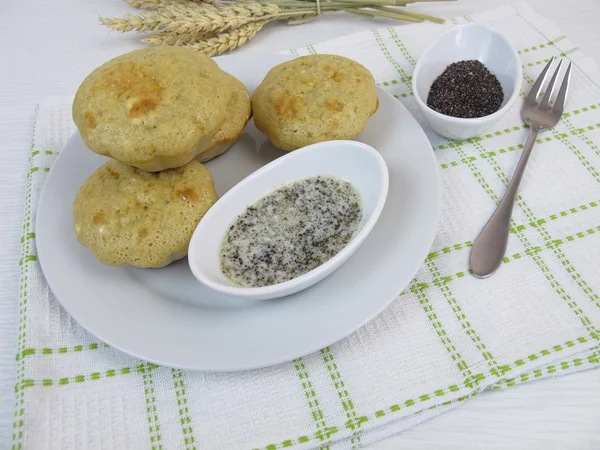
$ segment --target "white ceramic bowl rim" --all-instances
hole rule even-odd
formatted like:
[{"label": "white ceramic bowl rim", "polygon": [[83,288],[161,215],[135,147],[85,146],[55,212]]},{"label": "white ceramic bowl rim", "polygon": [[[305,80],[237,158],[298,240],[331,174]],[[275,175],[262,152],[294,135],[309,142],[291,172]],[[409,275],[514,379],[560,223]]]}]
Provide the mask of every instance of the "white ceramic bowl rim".
[{"label": "white ceramic bowl rim", "polygon": [[[516,50],[502,34],[487,26],[475,23],[471,23],[454,27],[435,39],[423,52],[415,68],[412,88],[415,99],[434,116],[455,124],[467,123],[472,123],[482,120],[492,120],[501,116],[510,108],[519,94],[519,82],[522,78],[522,69],[519,56]],[[460,30],[466,28],[481,28],[486,30],[493,34],[506,44],[517,63],[516,65],[517,69],[516,80],[512,93],[504,106],[494,113],[485,116],[474,118],[461,118],[442,114],[429,107],[426,102],[423,101],[416,88],[416,80],[420,72],[422,59],[437,43]]]},{"label": "white ceramic bowl rim", "polygon": [[[348,253],[353,253],[361,244],[373,228],[383,210],[387,197],[389,182],[389,175],[386,162],[377,150],[366,144],[356,141],[335,140],[337,141],[327,141],[310,145],[280,157],[256,171],[241,181],[220,198],[218,202],[224,203],[237,194],[237,192],[244,188],[244,184],[262,176],[266,172],[292,158],[298,158],[300,153],[315,152],[323,152],[325,147],[347,143],[354,145],[373,156],[377,163],[380,183],[379,195],[370,215],[348,244],[343,247],[340,251],[326,262],[306,273],[290,280],[273,285],[261,287],[241,287],[222,284],[209,278],[194,264],[190,264],[190,268],[195,277],[210,288],[219,292],[240,297],[256,298],[282,291],[287,291],[296,286],[304,284],[307,279],[317,277],[323,272],[328,270],[334,265],[338,265],[338,261],[345,258]],[[214,206],[206,214],[201,222],[206,219],[210,220],[210,216],[218,213]],[[195,232],[190,245],[190,253],[194,244]],[[263,196],[280,187],[279,185],[270,191],[264,191]],[[303,179],[303,177],[296,179],[290,179],[288,183]],[[190,258],[190,262],[194,261]]]}]

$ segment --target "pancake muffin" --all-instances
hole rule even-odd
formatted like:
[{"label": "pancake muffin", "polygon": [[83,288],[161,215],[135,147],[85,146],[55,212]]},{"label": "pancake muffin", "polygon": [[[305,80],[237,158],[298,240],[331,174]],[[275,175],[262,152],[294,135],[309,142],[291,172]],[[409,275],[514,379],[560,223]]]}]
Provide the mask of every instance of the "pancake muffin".
[{"label": "pancake muffin", "polygon": [[73,119],[87,147],[97,153],[111,157],[123,163],[151,172],[183,166],[199,154],[212,146],[214,136],[224,125],[232,92],[232,84],[227,76],[212,59],[194,50],[174,47],[159,47],[136,50],[113,59],[96,69],[83,81],[76,94],[73,105]]},{"label": "pancake muffin", "polygon": [[74,201],[74,229],[78,241],[92,252],[98,260],[107,265],[128,265],[144,268],[163,267],[187,255],[189,243],[197,224],[218,198],[210,172],[200,163],[193,161],[180,168],[151,173],[111,160],[92,173],[81,188]]},{"label": "pancake muffin", "polygon": [[274,146],[284,150],[294,150],[307,145],[328,140],[347,139],[355,139],[364,129],[368,120],[378,109],[378,101],[374,78],[365,67],[354,61],[344,57],[332,55],[311,55],[297,58],[279,65],[270,70],[252,96],[252,106],[255,124],[258,129],[266,134]]},{"label": "pancake muffin", "polygon": [[196,160],[200,162],[205,162],[218,156],[228,150],[235,141],[244,131],[245,126],[252,116],[251,104],[249,95],[247,89],[243,83],[231,75],[223,73],[232,86],[232,93],[230,101],[227,107],[227,115],[224,123],[214,136],[211,145],[197,156]]}]

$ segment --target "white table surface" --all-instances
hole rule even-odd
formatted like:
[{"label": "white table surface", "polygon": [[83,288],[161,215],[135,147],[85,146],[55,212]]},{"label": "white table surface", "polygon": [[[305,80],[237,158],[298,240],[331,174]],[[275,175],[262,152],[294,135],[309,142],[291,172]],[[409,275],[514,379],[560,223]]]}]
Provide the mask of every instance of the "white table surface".
[{"label": "white table surface", "polygon": [[[14,401],[16,331],[17,325],[20,240],[26,172],[36,103],[45,96],[73,94],[81,80],[94,68],[112,57],[139,46],[134,36],[109,32],[98,24],[97,15],[120,16],[129,9],[121,0],[0,0],[0,121],[0,148],[2,159],[0,166],[0,358],[0,449],[9,445]],[[448,449],[600,449],[600,370],[593,370],[565,377],[531,383],[501,392],[486,392],[448,413],[370,447],[374,450],[443,448]],[[393,21],[375,20],[341,13],[300,26],[270,25],[239,52],[263,52],[283,50],[363,30],[398,23]],[[600,63],[600,0],[529,0],[532,7],[553,21],[585,52]],[[451,2],[412,5],[413,10],[448,16],[469,14],[512,2],[505,0],[460,0]]]}]

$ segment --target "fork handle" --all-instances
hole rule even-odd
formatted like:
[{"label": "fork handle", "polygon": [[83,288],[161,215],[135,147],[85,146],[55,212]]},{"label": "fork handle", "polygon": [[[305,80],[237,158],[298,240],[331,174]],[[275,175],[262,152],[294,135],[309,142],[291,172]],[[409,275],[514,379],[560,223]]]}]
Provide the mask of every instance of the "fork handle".
[{"label": "fork handle", "polygon": [[488,277],[496,271],[502,262],[506,250],[510,227],[511,216],[520,183],[533,146],[537,137],[539,129],[531,128],[529,136],[506,192],[497,208],[473,244],[470,257],[471,270],[476,277],[481,278]]}]

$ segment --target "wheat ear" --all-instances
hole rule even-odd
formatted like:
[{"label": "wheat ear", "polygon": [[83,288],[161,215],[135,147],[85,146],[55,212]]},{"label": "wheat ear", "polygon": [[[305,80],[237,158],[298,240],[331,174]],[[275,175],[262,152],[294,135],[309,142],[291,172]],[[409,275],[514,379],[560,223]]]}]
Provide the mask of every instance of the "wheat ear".
[{"label": "wheat ear", "polygon": [[142,40],[142,43],[153,45],[180,45],[188,43],[192,43],[209,38],[214,35],[236,29],[253,22],[261,21],[265,18],[274,19],[282,13],[278,5],[254,5],[247,8],[233,8],[229,5],[221,5],[217,7],[210,5],[198,5],[192,8],[176,6],[165,9],[164,13],[171,14],[178,17],[165,28],[163,33],[150,36]]},{"label": "wheat ear", "polygon": [[262,28],[269,21],[261,21],[247,24],[237,29],[222,33],[206,40],[191,44],[185,44],[184,47],[195,49],[209,56],[214,56],[231,51],[243,45],[253,38]]},{"label": "wheat ear", "polygon": [[122,18],[109,18],[99,17],[100,22],[104,25],[114,30],[122,32],[135,31],[141,32],[152,31],[162,31],[175,19],[171,16],[157,13],[143,13],[139,15],[130,14],[128,13]]},{"label": "wheat ear", "polygon": [[156,46],[179,46],[192,43],[211,38],[215,35],[215,33],[207,32],[199,32],[188,35],[184,34],[184,35],[178,33],[165,31],[161,33],[147,36],[140,41],[141,43]]},{"label": "wheat ear", "polygon": [[211,4],[214,3],[214,0],[124,0],[127,4],[135,8],[144,9],[150,9],[154,10],[159,11],[174,4],[179,4],[183,5],[188,4],[203,3],[207,3]]}]

